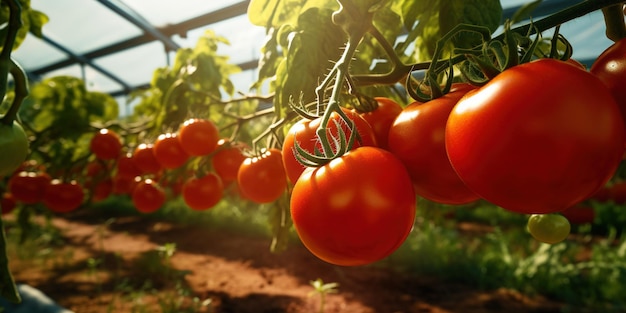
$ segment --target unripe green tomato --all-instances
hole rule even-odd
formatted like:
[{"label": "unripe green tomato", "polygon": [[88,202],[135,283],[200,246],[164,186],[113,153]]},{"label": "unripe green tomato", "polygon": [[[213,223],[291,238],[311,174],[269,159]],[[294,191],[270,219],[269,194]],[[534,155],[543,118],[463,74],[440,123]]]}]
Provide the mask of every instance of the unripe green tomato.
[{"label": "unripe green tomato", "polygon": [[538,241],[550,244],[554,244],[563,241],[569,235],[571,228],[569,221],[563,215],[557,214],[532,214],[529,218],[527,226],[531,235]]},{"label": "unripe green tomato", "polygon": [[0,123],[0,177],[7,176],[14,172],[27,157],[29,150],[29,145],[27,137],[21,125],[14,121],[11,126]]}]

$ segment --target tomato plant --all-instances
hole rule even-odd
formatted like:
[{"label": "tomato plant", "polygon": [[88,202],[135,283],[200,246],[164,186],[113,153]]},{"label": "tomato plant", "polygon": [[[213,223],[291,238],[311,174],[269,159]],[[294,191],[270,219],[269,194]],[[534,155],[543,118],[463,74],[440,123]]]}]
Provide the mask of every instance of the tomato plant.
[{"label": "tomato plant", "polygon": [[295,228],[304,245],[316,256],[329,263],[347,266],[363,265],[380,260],[394,252],[404,241],[413,227],[416,207],[416,199],[410,178],[403,164],[391,152],[375,147],[360,147],[320,167],[307,169],[298,180],[294,186],[291,198],[291,214]]},{"label": "tomato plant", "polygon": [[559,214],[532,214],[529,218],[527,225],[528,230],[533,237],[537,240],[544,243],[553,244],[558,243],[566,239],[570,232],[571,226],[567,218]]},{"label": "tomato plant", "polygon": [[25,160],[29,152],[29,142],[23,127],[14,120],[9,126],[0,122],[0,151],[3,151],[0,154],[0,177],[8,175],[14,172]]},{"label": "tomato plant", "polygon": [[178,168],[185,164],[188,160],[189,156],[178,139],[178,135],[174,133],[166,133],[158,136],[153,148],[154,156],[163,169],[173,169]]},{"label": "tomato plant", "polygon": [[83,203],[85,195],[84,192],[83,187],[75,181],[69,181],[65,182],[58,179],[53,179],[46,188],[42,200],[43,204],[55,213],[67,213],[75,210]]},{"label": "tomato plant", "polygon": [[481,88],[469,93],[459,101],[450,114],[446,127],[445,140],[448,157],[454,169],[468,188],[484,199],[508,210],[524,213],[549,213],[561,211],[587,198],[605,184],[613,175],[621,159],[624,139],[624,124],[616,104],[606,87],[594,75],[561,61],[550,59],[541,59],[513,67],[501,73]]},{"label": "tomato plant", "polygon": [[[303,119],[295,123],[289,130],[284,140],[282,150],[282,156],[285,169],[290,182],[295,183],[300,175],[305,170],[305,166],[300,163],[296,157],[295,143],[304,150],[312,154],[320,154],[323,148],[316,132],[322,121],[321,117],[313,120]],[[372,128],[367,121],[356,112],[345,109],[342,109],[349,119],[353,122],[359,136],[360,140],[355,141],[352,149],[362,146],[376,146],[376,136]],[[337,123],[339,124],[346,137],[349,137],[352,133],[347,124],[337,113],[333,112],[330,119],[327,134],[328,139],[335,138],[339,138]]]},{"label": "tomato plant", "polygon": [[146,179],[137,183],[137,185],[133,188],[131,197],[134,205],[137,210],[142,213],[150,213],[154,212],[158,210],[162,207],[166,200],[166,195],[164,190],[156,182],[151,179]]},{"label": "tomato plant", "polygon": [[185,121],[180,128],[178,132],[178,138],[184,151],[191,156],[202,156],[207,155],[214,151],[220,138],[219,135],[219,131],[216,125],[211,121],[207,119],[192,118]]},{"label": "tomato plant", "polygon": [[221,179],[216,173],[207,173],[206,175],[199,177],[191,177],[182,185],[182,195],[185,203],[191,208],[195,210],[205,210],[211,208],[217,204],[223,198],[224,188]]},{"label": "tomato plant", "polygon": [[237,182],[242,193],[246,198],[257,203],[268,203],[276,200],[286,191],[287,185],[287,179],[280,150],[274,148],[263,151],[260,155],[246,158],[238,170]]},{"label": "tomato plant", "polygon": [[117,159],[122,149],[122,143],[120,138],[118,134],[112,130],[104,128],[95,133],[90,142],[90,149],[93,154],[98,158],[104,160],[110,160]]},{"label": "tomato plant", "polygon": [[479,198],[474,192],[470,191],[454,170],[451,165],[447,155],[445,144],[445,129],[449,114],[460,98],[473,88],[456,87],[458,90],[425,103],[415,102],[406,107],[394,121],[389,131],[389,150],[401,160],[409,172],[417,194],[432,201],[447,204],[463,204],[475,201]]}]

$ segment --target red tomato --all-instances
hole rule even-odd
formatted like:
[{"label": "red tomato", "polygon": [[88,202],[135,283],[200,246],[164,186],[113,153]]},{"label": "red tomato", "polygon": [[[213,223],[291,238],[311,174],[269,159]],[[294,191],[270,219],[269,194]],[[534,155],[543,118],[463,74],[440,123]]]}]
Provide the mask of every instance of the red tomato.
[{"label": "red tomato", "polygon": [[411,177],[417,195],[432,201],[447,204],[465,204],[480,199],[475,193],[469,190],[453,169],[448,158],[445,146],[445,128],[448,117],[453,108],[461,97],[466,94],[469,89],[460,89],[425,103],[415,102],[406,107],[395,120],[389,131],[389,146],[388,150],[398,157],[406,167]]},{"label": "red tomato", "polygon": [[601,80],[608,88],[617,103],[621,113],[622,118],[626,121],[626,88],[623,87],[626,86],[626,37],[616,42],[601,53],[592,65],[589,71]]},{"label": "red tomato", "polygon": [[595,210],[593,207],[583,206],[573,206],[561,212],[562,215],[566,217],[569,222],[576,225],[587,224],[593,223],[595,219]]},{"label": "red tomato", "polygon": [[173,169],[178,168],[185,164],[189,160],[189,155],[186,153],[177,137],[177,135],[173,133],[160,134],[154,144],[153,152],[155,157],[161,166],[166,169]]},{"label": "red tomato", "polygon": [[17,201],[16,200],[10,192],[4,192],[0,201],[1,212],[4,216],[4,214],[9,214],[14,211],[17,205]]},{"label": "red tomato", "polygon": [[370,125],[375,135],[377,146],[386,149],[388,148],[388,134],[391,126],[398,115],[402,112],[403,108],[395,101],[384,97],[376,97],[375,99],[379,106],[373,111],[360,114]]},{"label": "red tomato", "polygon": [[92,187],[92,191],[91,200],[95,202],[103,201],[104,200],[108,198],[113,192],[113,181],[111,178],[107,178],[99,181]]},{"label": "red tomato", "polygon": [[132,201],[135,207],[139,212],[144,213],[151,213],[156,211],[162,207],[166,200],[166,195],[163,189],[154,181],[150,179],[145,179],[137,184],[132,193]]},{"label": "red tomato", "polygon": [[105,165],[102,161],[94,160],[96,161],[89,162],[86,166],[85,172],[86,176],[91,177],[96,177],[102,174],[107,170]]},{"label": "red tomato", "polygon": [[184,151],[191,156],[201,156],[208,155],[216,149],[219,138],[219,131],[215,124],[212,121],[204,119],[193,118],[185,121],[182,125],[179,130],[178,138]]},{"label": "red tomato", "polygon": [[503,72],[481,88],[470,92],[459,101],[449,116],[445,136],[447,152],[453,168],[469,188],[482,198],[513,212],[542,214],[562,211],[587,198],[607,182],[615,172],[622,156],[624,139],[624,124],[614,100],[605,86],[594,75],[561,61],[550,59],[542,59],[513,67]]},{"label": "red tomato", "polygon": [[159,173],[162,169],[161,165],[155,156],[153,144],[141,143],[134,151],[133,156],[133,160],[135,167],[139,169],[142,174],[155,174]]},{"label": "red tomato", "polygon": [[608,200],[610,200],[614,203],[617,204],[625,204],[626,202],[626,182],[617,182],[613,184],[608,188]]},{"label": "red tomato", "polygon": [[360,147],[320,167],[306,169],[294,186],[291,198],[291,214],[295,228],[304,245],[315,255],[325,261],[336,265],[349,266],[364,265],[383,259],[395,251],[406,239],[413,226],[416,207],[416,199],[410,178],[404,166],[392,153],[377,147]]},{"label": "red tomato", "polygon": [[46,172],[31,172],[23,171],[10,177],[8,184],[8,189],[17,201],[27,204],[34,204],[40,202],[43,198],[46,189],[52,179]]},{"label": "red tomato", "polygon": [[75,210],[82,204],[85,196],[82,186],[75,181],[65,182],[58,179],[53,179],[45,190],[44,196],[42,200],[44,205],[54,212],[59,213],[67,213]]},{"label": "red tomato", "polygon": [[217,151],[213,156],[211,160],[214,171],[219,175],[224,185],[237,180],[237,175],[239,168],[246,158],[242,151],[243,145],[238,143],[233,144],[225,139],[219,139]]},{"label": "red tomato", "polygon": [[272,148],[263,152],[260,156],[246,158],[239,168],[237,181],[243,195],[248,199],[257,203],[268,203],[277,200],[285,191],[287,187],[287,180],[283,164],[280,150]]},{"label": "red tomato", "polygon": [[224,187],[220,178],[217,174],[209,173],[201,177],[190,177],[184,184],[182,190],[182,195],[185,202],[191,209],[198,210],[205,210],[211,208],[217,204],[223,198]]},{"label": "red tomato", "polygon": [[112,177],[113,183],[113,188],[112,193],[119,195],[132,195],[133,191],[141,179],[141,176],[136,176],[134,177],[123,175],[118,174]]},{"label": "red tomato", "polygon": [[[322,151],[322,146],[316,133],[321,123],[321,117],[314,120],[304,119],[299,121],[291,127],[286,136],[282,148],[282,156],[285,169],[290,182],[295,183],[305,168],[296,158],[295,153],[295,143],[297,142],[300,147],[311,154],[315,154],[316,151]],[[346,114],[354,123],[360,137],[361,141],[355,141],[352,149],[362,146],[377,146],[376,137],[374,132],[368,122],[357,113],[346,109],[342,109]],[[328,128],[327,138],[339,138],[338,130],[334,121],[340,122],[347,139],[352,134],[347,125],[337,113],[332,113]]]},{"label": "red tomato", "polygon": [[90,145],[90,149],[95,156],[100,159],[105,160],[109,160],[116,159],[119,155],[122,148],[122,144],[120,138],[117,133],[111,130],[106,129],[102,129],[94,135],[91,140]]},{"label": "red tomato", "polygon": [[136,166],[133,160],[133,153],[127,153],[122,155],[117,159],[116,168],[117,170],[116,175],[130,177],[134,179],[134,177],[142,175],[142,171]]}]

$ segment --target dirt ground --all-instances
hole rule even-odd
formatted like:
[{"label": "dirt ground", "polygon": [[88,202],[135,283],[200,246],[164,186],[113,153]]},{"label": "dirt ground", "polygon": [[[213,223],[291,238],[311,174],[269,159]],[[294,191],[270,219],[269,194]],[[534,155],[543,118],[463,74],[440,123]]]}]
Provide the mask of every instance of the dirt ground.
[{"label": "dirt ground", "polygon": [[[199,312],[230,313],[289,313],[320,312],[320,294],[312,294],[311,281],[320,278],[326,283],[333,282],[338,283],[337,293],[327,294],[324,309],[326,313],[348,312],[361,313],[437,313],[459,312],[468,313],[505,312],[511,313],[559,312],[560,305],[540,297],[529,297],[507,289],[481,291],[459,284],[445,283],[431,277],[414,277],[379,266],[370,266],[349,268],[333,266],[317,259],[299,244],[291,245],[284,253],[274,254],[269,251],[270,239],[225,232],[221,230],[195,228],[133,217],[118,218],[104,227],[101,219],[74,216],[52,219],[53,225],[60,229],[65,244],[49,252],[56,257],[46,262],[13,257],[10,266],[17,282],[29,284],[41,290],[63,306],[78,313],[125,312],[162,312],[163,301],[181,299],[174,290],[187,290],[190,294],[184,294],[188,302],[193,296],[205,301]],[[164,258],[156,253],[157,248],[168,243],[176,243],[175,252],[164,266]],[[151,283],[149,290],[142,286],[147,280]]]}]

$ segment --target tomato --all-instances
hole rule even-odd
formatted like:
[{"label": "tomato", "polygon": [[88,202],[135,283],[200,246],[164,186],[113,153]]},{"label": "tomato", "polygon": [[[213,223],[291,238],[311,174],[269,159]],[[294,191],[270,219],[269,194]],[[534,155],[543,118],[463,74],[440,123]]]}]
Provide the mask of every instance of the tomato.
[{"label": "tomato", "polygon": [[29,152],[29,142],[25,133],[21,125],[14,121],[11,125],[7,125],[0,123],[0,177],[6,176],[12,174],[25,160]]},{"label": "tomato", "polygon": [[239,168],[237,179],[238,184],[244,196],[251,201],[258,203],[268,203],[277,200],[285,191],[287,187],[287,179],[283,165],[281,151],[277,149],[273,148],[264,151],[258,156],[246,158]]},{"label": "tomato", "polygon": [[445,135],[446,148],[450,162],[462,181],[480,197],[510,211],[530,214],[559,212],[589,197],[603,186],[615,172],[621,159],[624,139],[624,124],[616,104],[606,87],[593,75],[567,63],[553,59],[541,59],[513,67],[503,72],[479,89],[467,93],[455,106],[448,119]]},{"label": "tomato", "polygon": [[452,167],[448,158],[445,146],[445,130],[448,117],[453,108],[461,97],[466,94],[469,89],[460,89],[425,103],[414,102],[407,106],[395,120],[389,131],[389,145],[388,149],[400,159],[406,167],[412,179],[417,195],[432,201],[447,204],[463,204],[472,202],[480,198],[474,192],[470,191]]},{"label": "tomato", "polygon": [[374,111],[362,113],[359,115],[369,123],[375,135],[377,146],[387,149],[388,135],[390,128],[397,116],[402,112],[403,108],[398,103],[391,99],[383,97],[377,97],[373,98],[378,102],[378,106]]},{"label": "tomato", "polygon": [[[297,122],[290,128],[284,140],[282,150],[282,156],[285,169],[290,182],[295,183],[305,168],[296,158],[295,153],[295,143],[297,142],[300,147],[311,154],[315,154],[316,151],[322,151],[322,146],[316,132],[322,121],[320,117],[314,120],[303,119]],[[377,146],[376,137],[374,132],[368,122],[357,113],[346,109],[341,109],[345,112],[349,119],[353,121],[360,137],[361,141],[355,141],[352,148],[354,149],[360,146]],[[331,138],[339,138],[338,130],[334,121],[338,122],[342,125],[342,129],[346,135],[346,139],[350,137],[351,133],[346,124],[337,113],[332,113],[327,132],[327,137],[332,142]]]},{"label": "tomato", "polygon": [[120,138],[118,134],[112,130],[106,129],[100,129],[92,138],[90,142],[90,149],[93,154],[98,158],[104,160],[111,160],[116,159],[119,155],[121,151],[122,147],[122,143]]},{"label": "tomato", "polygon": [[610,200],[614,203],[620,205],[625,204],[626,202],[626,182],[621,181],[613,184],[608,188],[608,200]]},{"label": "tomato", "polygon": [[101,162],[96,160],[88,163],[85,168],[85,172],[86,176],[91,177],[96,177],[100,175],[101,175],[107,171],[106,166],[105,164]]},{"label": "tomato", "polygon": [[211,159],[212,165],[214,170],[220,177],[224,185],[237,180],[237,175],[239,168],[246,158],[242,151],[243,144],[238,143],[231,143],[225,139],[220,139],[218,142],[218,147],[216,152]]},{"label": "tomato", "polygon": [[166,200],[166,195],[164,190],[154,181],[150,179],[146,179],[139,182],[134,189],[132,193],[132,201],[135,207],[139,212],[144,213],[151,213],[156,211],[162,207]]},{"label": "tomato", "polygon": [[296,230],[303,244],[317,257],[329,263],[345,266],[365,265],[383,259],[392,253],[404,242],[412,228],[414,222],[416,206],[416,199],[410,178],[404,166],[392,153],[377,147],[360,147],[320,167],[306,169],[294,186],[290,202],[292,219]]},{"label": "tomato", "polygon": [[191,209],[198,210],[205,210],[213,207],[222,199],[224,191],[224,187],[220,178],[216,173],[209,173],[201,177],[191,177],[185,182],[182,188],[182,195],[185,202]]},{"label": "tomato", "polygon": [[155,174],[161,171],[162,167],[155,155],[154,150],[154,145],[150,144],[142,143],[134,150],[132,158],[136,168],[138,168],[142,174]]},{"label": "tomato", "polygon": [[34,204],[40,202],[43,198],[46,189],[52,179],[46,172],[32,172],[22,171],[10,177],[8,184],[8,189],[17,201],[27,204]]},{"label": "tomato", "polygon": [[178,138],[184,151],[191,156],[201,156],[208,155],[216,149],[219,139],[219,131],[216,125],[212,121],[204,119],[193,118],[185,121],[180,128],[178,132]]},{"label": "tomato", "polygon": [[17,201],[10,192],[3,192],[1,200],[0,198],[0,204],[1,212],[3,215],[12,213],[13,212],[17,205]]},{"label": "tomato", "polygon": [[188,160],[189,156],[183,148],[175,133],[160,134],[154,144],[153,152],[156,159],[163,168],[168,169],[173,169],[178,168],[185,164]]},{"label": "tomato", "polygon": [[92,188],[92,192],[91,199],[92,201],[97,202],[102,201],[108,198],[113,192],[114,184],[112,179],[111,178],[107,178],[97,182]]},{"label": "tomato", "polygon": [[537,240],[544,243],[553,244],[560,242],[566,239],[570,232],[571,226],[567,218],[562,215],[556,214],[532,214],[529,218],[527,225],[528,230],[533,237]]},{"label": "tomato", "polygon": [[122,155],[117,159],[116,168],[117,170],[116,175],[124,176],[134,178],[134,177],[142,175],[142,171],[136,166],[133,160],[133,153],[127,153]]},{"label": "tomato", "polygon": [[576,224],[576,225],[593,223],[595,219],[595,208],[588,206],[573,206],[561,212],[560,213],[567,218],[570,224]]},{"label": "tomato", "polygon": [[85,196],[83,188],[75,181],[64,182],[64,181],[54,178],[46,188],[42,201],[44,205],[54,212],[59,213],[67,213],[75,210],[82,204]]},{"label": "tomato", "polygon": [[121,175],[118,173],[117,175],[113,176],[112,181],[113,179],[113,186],[112,193],[119,195],[132,195],[133,191],[141,179],[141,176],[130,177],[132,176]]},{"label": "tomato", "polygon": [[601,80],[608,88],[617,103],[621,113],[622,118],[626,121],[626,88],[623,87],[626,86],[626,37],[614,43],[599,55],[592,65],[589,71]]}]

